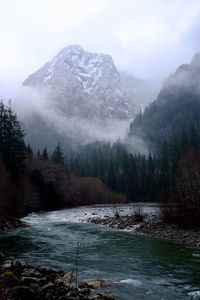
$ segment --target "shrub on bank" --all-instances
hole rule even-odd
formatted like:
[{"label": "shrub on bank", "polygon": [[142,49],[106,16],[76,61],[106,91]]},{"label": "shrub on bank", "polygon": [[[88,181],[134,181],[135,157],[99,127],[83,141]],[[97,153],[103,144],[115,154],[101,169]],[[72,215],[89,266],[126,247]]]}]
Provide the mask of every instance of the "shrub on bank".
[{"label": "shrub on bank", "polygon": [[176,188],[179,196],[176,204],[165,207],[161,207],[160,211],[161,213],[161,217],[164,222],[177,224],[181,227],[189,228],[200,227],[200,165],[200,151],[194,150],[188,153],[180,160],[179,165],[177,176],[176,184]]}]

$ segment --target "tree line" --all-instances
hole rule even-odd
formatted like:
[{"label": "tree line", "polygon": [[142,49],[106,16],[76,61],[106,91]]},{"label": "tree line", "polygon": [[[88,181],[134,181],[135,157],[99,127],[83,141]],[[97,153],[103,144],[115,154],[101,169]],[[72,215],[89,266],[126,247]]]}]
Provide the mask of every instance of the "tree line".
[{"label": "tree line", "polygon": [[11,104],[5,105],[2,100],[0,103],[0,191],[0,222],[3,217],[8,218],[25,214],[32,211],[43,210],[53,210],[62,208],[95,203],[106,203],[112,201],[109,190],[101,181],[96,178],[75,176],[69,172],[64,162],[64,155],[59,142],[50,157],[46,148],[40,153],[34,154],[30,145],[26,145],[24,139],[25,134],[21,123],[12,109]]},{"label": "tree line", "polygon": [[67,168],[74,174],[81,176],[93,176],[99,178],[109,186],[114,191],[125,194],[128,200],[133,201],[142,199],[145,201],[149,201],[150,199],[154,199],[155,195],[163,189],[173,189],[175,186],[179,160],[183,155],[192,149],[196,150],[199,149],[199,140],[197,132],[193,126],[188,132],[182,132],[181,136],[175,134],[173,137],[164,140],[155,153],[149,153],[145,155],[137,154],[130,154],[127,150],[125,145],[119,142],[113,144],[97,142],[83,146],[75,153],[72,153],[66,160]]},{"label": "tree line", "polygon": [[[199,132],[195,118],[188,127],[183,126],[181,131],[171,129],[169,135],[154,143],[155,151],[144,155],[130,153],[124,144],[119,141],[113,144],[101,142],[96,142],[82,146],[76,151],[65,153],[59,142],[50,156],[47,149],[39,150],[34,154],[30,145],[26,145],[24,141],[24,132],[21,124],[10,105],[5,105],[1,100],[0,107],[0,174],[1,178],[0,187],[0,212],[10,215],[21,214],[31,211],[40,210],[50,210],[79,205],[120,201],[157,201],[162,202],[173,201],[179,204],[179,210],[170,213],[170,218],[177,221],[183,219],[186,224],[184,216],[194,216],[194,208],[199,207],[200,166],[200,139]],[[198,216],[195,212],[196,220],[199,225]],[[180,215],[180,207],[182,207],[182,219]]]}]

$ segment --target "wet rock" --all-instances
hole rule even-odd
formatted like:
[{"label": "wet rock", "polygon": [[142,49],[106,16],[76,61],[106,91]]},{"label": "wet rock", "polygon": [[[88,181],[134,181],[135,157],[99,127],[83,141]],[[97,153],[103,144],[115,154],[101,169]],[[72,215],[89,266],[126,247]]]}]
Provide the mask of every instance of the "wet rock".
[{"label": "wet rock", "polygon": [[52,269],[46,266],[42,266],[41,265],[40,270],[42,273],[48,274],[52,273]]},{"label": "wet rock", "polygon": [[100,280],[91,279],[84,281],[88,286],[89,287],[93,289],[97,289],[102,287],[103,286],[104,280]]},{"label": "wet rock", "polygon": [[137,225],[143,222],[146,216],[143,214],[134,213],[133,215],[129,216],[122,216],[118,215],[113,217],[107,216],[94,218],[90,218],[89,217],[88,222],[96,224],[99,224],[107,227],[119,229],[121,230],[134,228]]},{"label": "wet rock", "polygon": [[111,299],[109,298],[99,298],[91,298],[91,289],[98,289],[102,287],[104,280],[91,279],[87,280],[90,282],[81,282],[78,289],[72,281],[71,283],[71,278],[76,279],[71,275],[74,275],[70,272],[58,271],[48,268],[44,268],[30,266],[17,260],[10,260],[12,259],[3,261],[0,267],[0,295],[5,295],[5,300],[74,300],[104,299]]},{"label": "wet rock", "polygon": [[53,298],[52,294],[50,293],[52,292],[48,292],[47,294],[46,292],[44,299],[48,300],[52,300]]},{"label": "wet rock", "polygon": [[42,291],[45,292],[43,291],[48,291],[48,290],[53,288],[55,285],[53,283],[49,283],[47,284],[42,287]]},{"label": "wet rock", "polygon": [[36,295],[39,294],[40,294],[41,290],[41,286],[39,284],[35,283],[31,283],[29,287],[32,288],[30,289],[34,291]]},{"label": "wet rock", "polygon": [[18,285],[20,282],[20,280],[15,276],[13,272],[9,271],[7,271],[1,275],[0,279],[1,283],[5,284],[3,285],[13,286]]},{"label": "wet rock", "polygon": [[22,261],[17,260],[13,260],[13,267],[18,268],[16,269],[21,269],[27,265]]},{"label": "wet rock", "polygon": [[83,295],[89,295],[90,294],[90,290],[89,287],[85,287],[85,288],[80,289],[80,293]]},{"label": "wet rock", "polygon": [[96,294],[96,298],[97,296],[96,300],[114,300],[114,298],[111,292],[106,290],[104,291],[102,291]]},{"label": "wet rock", "polygon": [[22,276],[21,279],[22,284],[25,285],[30,285],[32,283],[37,283],[37,284],[41,283],[41,279],[34,277],[26,277]]},{"label": "wet rock", "polygon": [[40,278],[41,277],[41,273],[39,272],[35,269],[26,269],[22,272],[22,276],[27,277],[33,277]]},{"label": "wet rock", "polygon": [[138,228],[137,229],[138,232],[155,237],[158,237],[162,239],[171,240],[175,242],[184,244],[192,246],[200,246],[200,231],[194,230],[186,230],[180,229],[175,226],[172,226],[164,223],[158,222],[147,222],[149,223],[144,223]]},{"label": "wet rock", "polygon": [[13,261],[11,260],[5,260],[2,265],[1,267],[4,269],[7,269],[12,268],[13,264]]},{"label": "wet rock", "polygon": [[65,287],[66,286],[66,282],[62,280],[64,279],[60,278],[57,278],[55,281],[56,285],[59,287]]},{"label": "wet rock", "polygon": [[75,280],[75,277],[72,272],[65,272],[63,276],[62,275],[63,280],[68,281],[66,282],[73,281]]},{"label": "wet rock", "polygon": [[12,288],[8,291],[8,295],[11,299],[16,300],[35,300],[36,298],[35,292],[30,288],[25,286],[16,286]]},{"label": "wet rock", "polygon": [[88,283],[84,281],[83,281],[79,283],[79,287],[80,289],[87,288],[89,287]]}]

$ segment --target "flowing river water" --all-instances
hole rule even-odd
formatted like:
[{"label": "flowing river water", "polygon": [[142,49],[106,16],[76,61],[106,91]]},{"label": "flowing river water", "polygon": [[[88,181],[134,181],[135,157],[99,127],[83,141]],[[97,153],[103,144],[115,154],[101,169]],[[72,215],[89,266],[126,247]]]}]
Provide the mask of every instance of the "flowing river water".
[{"label": "flowing river water", "polygon": [[[51,212],[31,214],[23,219],[30,225],[30,227],[20,228],[7,232],[0,236],[0,251],[4,252],[7,256],[11,256],[22,259],[29,263],[37,265],[43,265],[68,271],[72,270],[73,265],[76,253],[77,243],[80,242],[81,246],[78,258],[78,274],[79,280],[89,278],[111,279],[116,282],[106,287],[120,300],[147,300],[193,299],[200,299],[200,250],[169,242],[156,239],[125,231],[113,230],[90,224],[83,222],[89,217],[95,214],[102,215],[111,212],[102,207],[80,207],[80,208]],[[127,213],[128,207],[121,209],[123,213]]]}]

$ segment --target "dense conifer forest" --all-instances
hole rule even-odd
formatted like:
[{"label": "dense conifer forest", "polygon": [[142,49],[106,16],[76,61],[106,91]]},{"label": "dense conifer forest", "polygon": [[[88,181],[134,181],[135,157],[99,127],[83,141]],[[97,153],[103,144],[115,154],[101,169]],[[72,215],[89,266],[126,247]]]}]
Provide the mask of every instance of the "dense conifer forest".
[{"label": "dense conifer forest", "polygon": [[[17,216],[21,216],[31,211],[46,210],[53,210],[62,208],[95,203],[106,203],[112,201],[110,190],[97,178],[93,177],[83,177],[71,175],[68,170],[64,160],[64,154],[59,143],[50,157],[46,148],[34,154],[30,145],[26,145],[24,141],[25,134],[23,130],[23,126],[17,118],[10,105],[5,105],[1,100],[0,107],[0,199],[0,218],[11,218]],[[122,201],[120,197],[116,198],[118,201]]]},{"label": "dense conifer forest", "polygon": [[[182,105],[180,117],[176,123],[178,111],[174,116],[166,127],[166,122],[172,109],[164,104],[164,109],[159,111],[160,118],[156,120],[160,102],[151,104],[144,112],[139,114],[131,124],[129,135],[133,136],[140,127],[149,145],[149,148],[155,150],[145,155],[129,153],[125,145],[119,141],[112,144],[103,142],[96,142],[79,147],[77,151],[65,153],[59,142],[50,155],[46,147],[33,153],[30,145],[25,145],[23,127],[10,105],[5,105],[1,100],[0,109],[0,171],[1,175],[0,192],[0,199],[1,215],[13,216],[26,214],[27,212],[41,210],[53,210],[68,207],[98,203],[146,201],[155,201],[165,203],[173,202],[178,204],[180,211],[175,211],[175,205],[173,212],[164,212],[164,219],[176,222],[183,222],[180,216],[181,206],[183,206],[182,219],[186,215],[193,215],[193,209],[199,207],[199,163],[200,156],[199,147],[199,121],[197,117],[199,109],[198,103],[191,106],[185,101]],[[193,217],[194,224],[199,224],[198,217]],[[187,111],[187,123],[185,121]]]}]

